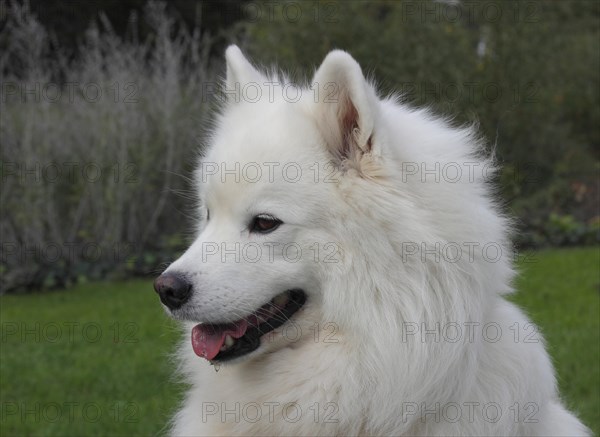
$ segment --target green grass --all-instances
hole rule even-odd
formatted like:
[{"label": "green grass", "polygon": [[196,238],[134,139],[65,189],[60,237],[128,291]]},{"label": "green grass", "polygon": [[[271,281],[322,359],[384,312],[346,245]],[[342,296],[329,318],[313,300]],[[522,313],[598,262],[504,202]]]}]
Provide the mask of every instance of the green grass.
[{"label": "green grass", "polygon": [[51,436],[116,435],[160,435],[177,401],[177,387],[171,378],[173,367],[167,356],[179,337],[174,326],[163,312],[148,280],[119,283],[98,283],[82,285],[70,290],[41,294],[0,297],[2,329],[2,346],[0,370],[1,394],[1,422],[0,435],[38,435]]},{"label": "green grass", "polygon": [[[167,357],[178,337],[174,324],[164,315],[148,280],[131,282],[85,284],[65,292],[0,297],[0,317],[2,324],[0,372],[0,432],[1,436],[24,435],[80,436],[85,435],[162,435],[165,425],[176,406],[182,387],[173,382],[173,365]],[[599,322],[599,249],[570,249],[535,253],[520,263],[521,276],[518,282],[519,293],[512,298],[523,307],[540,327],[546,338],[557,369],[561,392],[566,402],[597,435],[600,431]]]},{"label": "green grass", "polygon": [[600,435],[600,248],[588,248],[586,249],[562,249],[529,254],[519,265],[520,275],[516,285],[518,292],[512,299],[524,309],[538,326],[544,336],[555,366],[561,395],[570,409],[577,412],[579,417],[593,430],[595,435]]}]

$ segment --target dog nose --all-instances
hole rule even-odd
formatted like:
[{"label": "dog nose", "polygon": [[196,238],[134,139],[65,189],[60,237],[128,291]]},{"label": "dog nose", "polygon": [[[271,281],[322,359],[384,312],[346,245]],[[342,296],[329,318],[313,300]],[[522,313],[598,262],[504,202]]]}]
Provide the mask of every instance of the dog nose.
[{"label": "dog nose", "polygon": [[154,280],[154,289],[158,294],[162,303],[172,310],[179,308],[186,302],[188,301],[192,293],[192,286],[185,278],[178,274],[174,273],[164,273]]}]

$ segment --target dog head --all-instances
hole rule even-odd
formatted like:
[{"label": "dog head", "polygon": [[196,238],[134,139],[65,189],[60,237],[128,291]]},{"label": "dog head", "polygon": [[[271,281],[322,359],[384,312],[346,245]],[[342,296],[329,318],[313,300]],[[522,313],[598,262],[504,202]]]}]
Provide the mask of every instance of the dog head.
[{"label": "dog head", "polygon": [[[299,327],[292,331],[310,335],[310,326],[316,322],[333,322],[344,334],[363,335],[359,343],[378,350],[365,356],[378,357],[390,348],[388,336],[402,333],[402,322],[478,319],[484,292],[507,293],[512,273],[508,256],[491,262],[477,245],[492,242],[502,249],[506,241],[506,222],[495,210],[484,179],[485,160],[481,156],[481,144],[473,129],[458,129],[424,111],[411,110],[393,99],[379,99],[355,60],[346,52],[334,51],[327,56],[307,87],[296,87],[273,75],[265,75],[252,66],[234,45],[227,50],[226,102],[216,122],[196,175],[201,217],[195,242],[155,281],[155,288],[170,315],[190,323],[194,351],[202,357],[219,362],[258,355],[298,340],[284,335],[292,323]],[[436,169],[455,169],[462,177],[443,178]],[[452,252],[449,260],[443,250]]]},{"label": "dog head", "polygon": [[343,185],[353,184],[352,179],[361,178],[362,169],[378,157],[375,127],[376,96],[372,88],[365,80],[358,64],[346,52],[334,51],[327,56],[309,87],[301,88],[260,72],[251,65],[235,45],[226,51],[227,75],[224,86],[225,102],[195,176],[200,203],[200,218],[195,240],[188,250],[155,281],[155,287],[165,308],[173,317],[193,323],[192,340],[194,350],[198,355],[215,362],[229,361],[286,343],[285,329],[289,323],[306,324],[322,309],[324,282],[343,272],[347,265],[344,243],[339,237],[340,221],[354,213],[348,208]]}]

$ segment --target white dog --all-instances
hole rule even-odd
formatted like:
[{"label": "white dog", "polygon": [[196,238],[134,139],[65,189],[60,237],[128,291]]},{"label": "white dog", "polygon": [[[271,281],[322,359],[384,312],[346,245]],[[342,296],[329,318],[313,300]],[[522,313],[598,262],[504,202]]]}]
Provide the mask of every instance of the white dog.
[{"label": "white dog", "polygon": [[552,365],[541,338],[523,313],[502,297],[513,290],[507,219],[498,212],[487,182],[493,170],[473,129],[459,129],[425,111],[406,108],[394,98],[380,99],[354,59],[343,51],[332,51],[325,59],[308,87],[296,87],[275,75],[257,71],[234,45],[227,49],[226,99],[196,174],[201,217],[195,242],[154,283],[168,314],[183,322],[187,338],[180,351],[181,369],[191,385],[183,406],[174,419],[172,434],[178,435],[589,435],[589,430],[561,404]]}]

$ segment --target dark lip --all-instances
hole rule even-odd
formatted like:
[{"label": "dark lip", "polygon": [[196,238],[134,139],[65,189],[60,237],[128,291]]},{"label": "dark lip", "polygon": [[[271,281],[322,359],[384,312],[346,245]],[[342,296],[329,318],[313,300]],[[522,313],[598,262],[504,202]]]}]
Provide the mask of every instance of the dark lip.
[{"label": "dark lip", "polygon": [[290,296],[290,300],[282,310],[280,315],[269,319],[257,326],[249,327],[244,335],[236,340],[234,345],[225,351],[218,353],[212,361],[214,363],[227,362],[244,356],[252,352],[260,347],[260,338],[266,334],[283,325],[295,314],[303,307],[307,299],[306,294],[302,289],[293,289],[289,290]]}]

